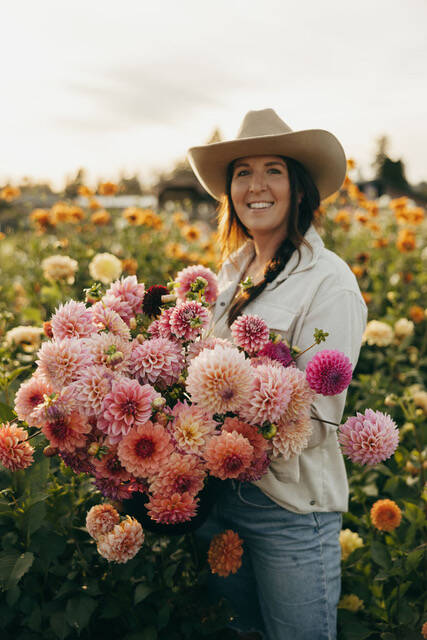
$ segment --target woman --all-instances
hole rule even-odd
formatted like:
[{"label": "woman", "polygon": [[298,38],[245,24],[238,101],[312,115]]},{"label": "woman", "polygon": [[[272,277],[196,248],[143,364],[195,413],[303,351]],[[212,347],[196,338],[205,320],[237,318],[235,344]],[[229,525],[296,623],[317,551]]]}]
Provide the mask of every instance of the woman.
[{"label": "woman", "polygon": [[[235,140],[189,149],[189,159],[197,177],[210,194],[222,202],[219,212],[219,239],[225,260],[219,275],[220,292],[214,311],[214,333],[219,337],[230,337],[230,325],[240,313],[254,314],[263,318],[271,329],[302,349],[312,345],[314,329],[319,328],[329,333],[326,343],[301,356],[297,366],[303,369],[316,351],[323,348],[341,350],[356,366],[367,315],[366,307],[354,276],[348,266],[335,254],[327,250],[313,225],[314,214],[322,199],[339,189],[345,176],[346,162],[343,148],[331,133],[321,130],[292,131],[272,109],[248,112]],[[226,579],[212,577],[212,589],[230,600],[236,615],[232,622],[233,627],[243,633],[258,631],[269,640],[323,640],[336,638],[336,614],[340,591],[340,546],[341,512],[347,510],[348,488],[344,464],[337,442],[336,430],[329,422],[339,423],[343,412],[346,392],[337,396],[319,397],[312,406],[312,435],[308,446],[301,455],[273,461],[266,475],[254,483],[231,482],[221,496],[208,520],[198,532],[207,542],[215,534],[231,527],[243,538],[245,551],[241,570]],[[253,286],[238,286],[243,281]]]}]

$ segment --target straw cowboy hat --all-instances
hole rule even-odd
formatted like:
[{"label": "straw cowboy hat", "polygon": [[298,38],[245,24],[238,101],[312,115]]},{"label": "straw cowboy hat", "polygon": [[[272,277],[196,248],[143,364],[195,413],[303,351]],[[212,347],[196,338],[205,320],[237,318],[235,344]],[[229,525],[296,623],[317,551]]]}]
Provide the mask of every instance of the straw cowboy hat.
[{"label": "straw cowboy hat", "polygon": [[220,200],[226,189],[226,173],[229,163],[238,158],[255,155],[278,155],[292,158],[300,162],[309,172],[318,189],[322,199],[338,190],[344,181],[346,170],[346,160],[344,150],[336,137],[326,130],[316,129],[293,131],[276,113],[272,108],[255,111],[249,111],[244,118],[236,139],[190,148],[188,152],[189,161],[194,172],[201,184],[215,199]]}]

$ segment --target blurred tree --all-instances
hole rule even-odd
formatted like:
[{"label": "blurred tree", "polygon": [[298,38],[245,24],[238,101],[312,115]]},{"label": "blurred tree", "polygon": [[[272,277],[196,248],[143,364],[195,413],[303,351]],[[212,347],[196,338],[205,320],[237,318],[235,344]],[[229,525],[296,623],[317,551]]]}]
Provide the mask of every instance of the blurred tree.
[{"label": "blurred tree", "polygon": [[139,178],[136,174],[134,176],[126,177],[125,175],[121,174],[118,185],[119,185],[119,193],[127,195],[142,195],[143,191]]},{"label": "blurred tree", "polygon": [[64,197],[72,199],[78,197],[78,188],[81,186],[86,184],[86,175],[87,173],[85,169],[81,167],[78,169],[74,178],[67,178],[66,185],[64,189]]},{"label": "blurred tree", "polygon": [[404,163],[401,159],[394,161],[388,156],[389,143],[389,139],[385,134],[377,139],[377,149],[375,158],[372,165],[375,171],[375,178],[381,181],[384,189],[387,190],[387,188],[405,193],[411,192],[412,189],[405,176],[405,167]]}]

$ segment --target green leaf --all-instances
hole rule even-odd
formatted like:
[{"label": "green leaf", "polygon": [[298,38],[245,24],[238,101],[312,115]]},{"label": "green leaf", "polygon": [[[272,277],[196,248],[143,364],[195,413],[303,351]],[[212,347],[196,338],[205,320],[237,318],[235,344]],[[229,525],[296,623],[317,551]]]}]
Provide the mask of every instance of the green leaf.
[{"label": "green leaf", "polygon": [[388,551],[385,545],[375,540],[371,545],[371,557],[374,562],[380,566],[385,569],[389,569],[391,566],[391,559]]},{"label": "green leaf", "polygon": [[162,606],[158,612],[158,617],[157,622],[159,630],[160,629],[162,629],[167,626],[170,617],[171,609],[171,608],[168,602],[165,602]]},{"label": "green leaf", "polygon": [[154,587],[144,583],[139,583],[141,584],[138,584],[135,590],[134,597],[134,604],[137,604],[143,601],[148,595],[154,591],[156,591]]},{"label": "green leaf", "polygon": [[26,552],[18,557],[10,574],[9,578],[7,582],[7,588],[11,588],[16,585],[25,573],[29,570],[33,563],[34,559],[34,554],[30,552]]},{"label": "green leaf", "polygon": [[9,385],[13,380],[14,380],[24,371],[32,367],[32,365],[25,365],[13,370],[12,372],[7,375],[7,380]]},{"label": "green leaf", "polygon": [[66,620],[65,612],[59,611],[51,615],[50,620],[50,625],[52,629],[55,634],[59,639],[59,640],[63,640],[69,635],[71,630]]},{"label": "green leaf", "polygon": [[3,421],[11,421],[15,419],[16,415],[12,408],[8,405],[2,402],[0,402],[0,420]]},{"label": "green leaf", "polygon": [[21,523],[20,522],[22,531],[26,532],[27,536],[30,536],[41,527],[45,520],[46,512],[46,507],[43,502],[39,502],[27,508],[22,516]]},{"label": "green leaf", "polygon": [[422,549],[417,549],[409,553],[406,559],[406,566],[408,571],[411,571],[417,568],[424,555],[424,550]]},{"label": "green leaf", "polygon": [[96,607],[96,601],[88,596],[80,595],[69,600],[67,604],[65,613],[67,621],[70,625],[80,631],[85,628],[88,624],[91,616]]}]

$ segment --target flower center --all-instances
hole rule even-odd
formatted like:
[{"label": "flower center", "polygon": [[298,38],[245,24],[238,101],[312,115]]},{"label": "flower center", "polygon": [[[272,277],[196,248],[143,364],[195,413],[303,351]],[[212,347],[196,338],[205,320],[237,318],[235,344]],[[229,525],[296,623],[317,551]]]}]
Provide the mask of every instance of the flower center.
[{"label": "flower center", "polygon": [[135,452],[137,456],[143,458],[147,458],[151,456],[155,450],[155,446],[153,440],[149,438],[144,437],[139,439],[135,446]]},{"label": "flower center", "polygon": [[174,486],[174,491],[175,491],[181,494],[189,490],[191,486],[191,480],[192,479],[187,476],[180,476],[175,479]]},{"label": "flower center", "polygon": [[50,430],[52,434],[56,439],[61,440],[65,440],[67,436],[68,432],[68,425],[63,417],[59,417],[55,422],[50,423]]},{"label": "flower center", "polygon": [[234,472],[241,468],[242,464],[241,458],[237,455],[236,454],[232,454],[226,458],[224,462],[224,466],[228,471],[233,472]]},{"label": "flower center", "polygon": [[110,473],[115,474],[119,473],[122,469],[120,462],[116,456],[113,456],[106,461],[106,468]]},{"label": "flower center", "polygon": [[136,410],[136,408],[134,402],[130,399],[128,399],[122,406],[123,413],[127,414],[125,415],[130,415],[135,416]]}]

